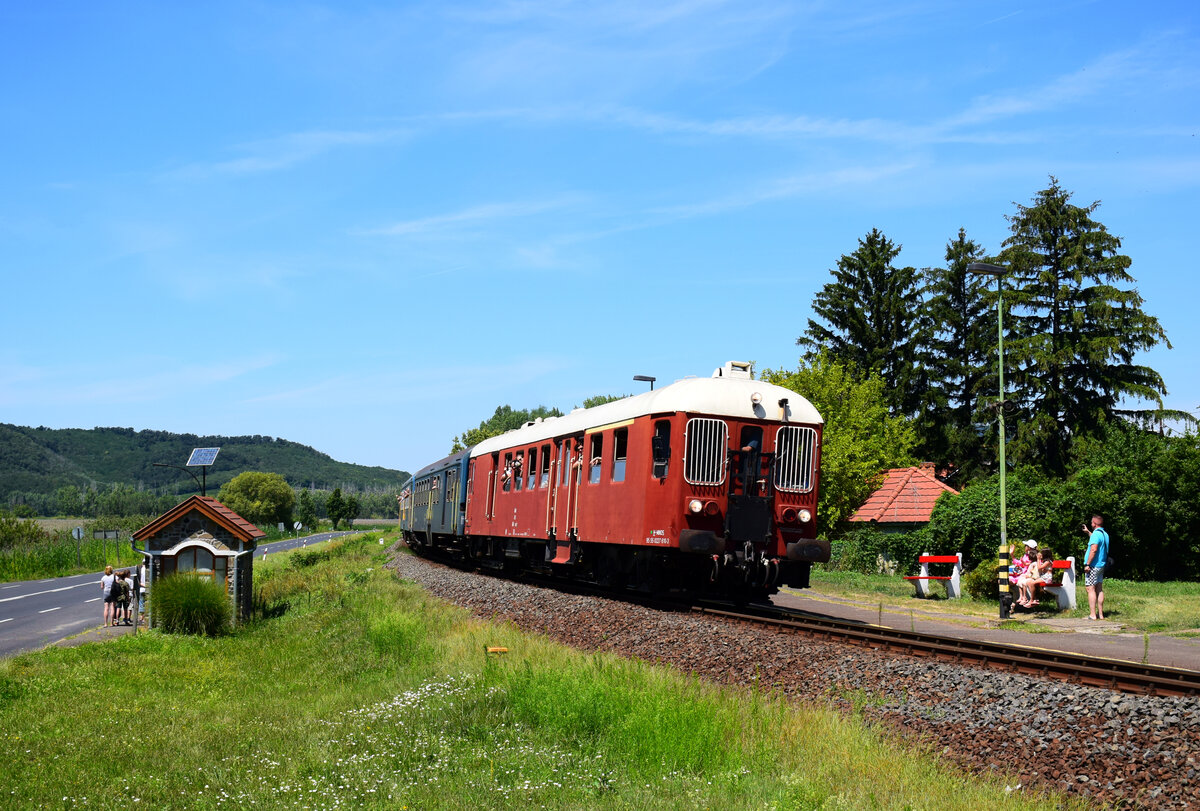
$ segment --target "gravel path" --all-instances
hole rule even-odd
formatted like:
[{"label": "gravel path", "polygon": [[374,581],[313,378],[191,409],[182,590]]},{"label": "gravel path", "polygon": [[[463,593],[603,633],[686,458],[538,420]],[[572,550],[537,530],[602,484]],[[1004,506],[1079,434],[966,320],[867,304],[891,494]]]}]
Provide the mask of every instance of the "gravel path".
[{"label": "gravel path", "polygon": [[388,565],[405,579],[420,583],[434,595],[468,609],[480,617],[501,619],[583,650],[604,650],[648,661],[666,663],[718,683],[746,685],[755,681],[800,700],[818,701],[862,714],[867,720],[942,746],[942,754],[974,772],[1024,768],[1020,783],[1054,788],[1124,807],[1164,809],[1200,808],[1200,703],[1197,699],[1141,697],[841,645],[682,614],[666,613],[614,600],[568,594],[437,565],[399,551]]}]

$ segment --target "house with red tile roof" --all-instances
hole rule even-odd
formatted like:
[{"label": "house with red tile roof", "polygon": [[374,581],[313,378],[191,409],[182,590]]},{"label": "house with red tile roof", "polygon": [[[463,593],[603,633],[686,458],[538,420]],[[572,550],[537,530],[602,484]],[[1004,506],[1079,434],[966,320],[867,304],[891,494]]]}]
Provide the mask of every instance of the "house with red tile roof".
[{"label": "house with red tile roof", "polygon": [[918,467],[898,468],[886,471],[884,482],[850,518],[851,522],[875,524],[879,529],[886,531],[909,531],[929,522],[936,500],[944,493],[958,494],[958,491],[946,485],[936,478],[934,464],[927,463]]}]

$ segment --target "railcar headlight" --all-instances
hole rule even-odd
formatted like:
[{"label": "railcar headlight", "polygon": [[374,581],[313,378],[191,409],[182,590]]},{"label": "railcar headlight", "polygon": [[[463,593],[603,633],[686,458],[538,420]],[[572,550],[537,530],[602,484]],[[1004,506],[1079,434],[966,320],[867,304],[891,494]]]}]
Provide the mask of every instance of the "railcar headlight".
[{"label": "railcar headlight", "polygon": [[762,395],[758,392],[751,393],[751,400],[753,405],[757,405],[761,403],[762,399]]},{"label": "railcar headlight", "polygon": [[812,520],[812,516],[811,512],[807,509],[801,509],[798,514],[799,520],[803,523],[807,523]]},{"label": "railcar headlight", "polygon": [[699,514],[703,508],[703,504],[701,500],[697,499],[691,499],[688,503],[688,510],[694,514]]},{"label": "railcar headlight", "polygon": [[711,500],[704,503],[704,512],[710,516],[718,515],[719,509],[717,502]]},{"label": "railcar headlight", "polygon": [[782,518],[785,523],[793,523],[797,517],[797,511],[791,507],[784,509],[782,514]]}]

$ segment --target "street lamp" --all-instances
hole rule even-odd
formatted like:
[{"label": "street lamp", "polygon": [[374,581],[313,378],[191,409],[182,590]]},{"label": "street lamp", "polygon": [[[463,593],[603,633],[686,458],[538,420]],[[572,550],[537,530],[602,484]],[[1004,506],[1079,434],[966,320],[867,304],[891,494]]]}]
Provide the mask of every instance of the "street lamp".
[{"label": "street lamp", "polygon": [[999,397],[997,405],[999,440],[1000,494],[1000,541],[998,577],[1000,609],[1000,618],[1005,619],[1009,617],[1012,600],[1008,578],[1009,549],[1007,540],[1005,479],[1006,473],[1005,447],[1006,443],[1004,410],[1005,404],[1003,334],[1002,314],[1003,310],[1002,297],[1002,278],[1007,272],[1006,268],[998,265],[980,262],[968,263],[967,271],[974,274],[995,276],[997,281],[998,351],[998,385]]},{"label": "street lamp", "polygon": [[654,385],[655,380],[656,382],[656,377],[652,376],[642,375],[636,375],[631,378],[635,381],[644,382],[650,382],[650,390],[653,391]]}]

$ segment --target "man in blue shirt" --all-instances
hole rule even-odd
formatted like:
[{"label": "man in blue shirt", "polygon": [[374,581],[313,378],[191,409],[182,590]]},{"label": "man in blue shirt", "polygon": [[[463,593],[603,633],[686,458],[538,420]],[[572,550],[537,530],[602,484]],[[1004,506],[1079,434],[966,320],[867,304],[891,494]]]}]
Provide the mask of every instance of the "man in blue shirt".
[{"label": "man in blue shirt", "polygon": [[1104,618],[1103,613],[1104,594],[1103,589],[1104,571],[1109,555],[1109,536],[1103,528],[1103,517],[1097,514],[1091,516],[1090,527],[1086,523],[1082,529],[1088,536],[1088,543],[1084,563],[1085,584],[1089,603],[1089,619],[1095,620]]}]

